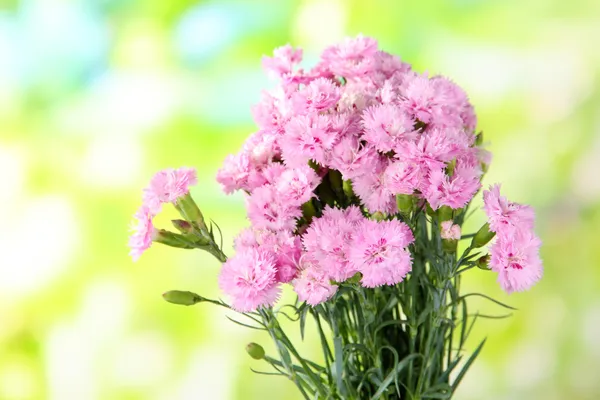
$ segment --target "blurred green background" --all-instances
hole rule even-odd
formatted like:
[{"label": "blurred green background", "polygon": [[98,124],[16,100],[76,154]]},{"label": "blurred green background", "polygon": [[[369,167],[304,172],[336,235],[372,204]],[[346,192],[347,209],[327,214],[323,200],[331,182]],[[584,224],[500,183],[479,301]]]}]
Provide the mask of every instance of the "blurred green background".
[{"label": "blurred green background", "polygon": [[[379,39],[381,49],[398,54],[420,71],[445,74],[467,89],[495,158],[485,184],[501,181],[506,195],[517,201],[531,203],[538,211],[537,231],[544,241],[545,278],[530,292],[506,296],[495,283],[495,276],[478,270],[469,275],[465,290],[480,290],[520,308],[510,319],[481,321],[474,338],[488,336],[488,344],[458,393],[457,399],[600,399],[600,27],[600,2],[596,0],[453,1],[324,1],[52,0],[0,0],[0,325],[0,400],[56,399],[297,399],[293,385],[282,378],[253,375],[249,367],[263,368],[244,353],[247,341],[268,342],[267,338],[230,323],[221,310],[202,305],[190,308],[171,306],[160,297],[168,289],[186,289],[217,298],[217,262],[205,255],[155,246],[135,264],[130,261],[126,245],[130,218],[140,202],[141,190],[157,169],[184,165],[198,167],[201,182],[192,192],[204,211],[223,227],[229,254],[233,237],[246,223],[242,196],[225,196],[213,180],[224,155],[237,151],[245,136],[254,131],[249,109],[269,83],[261,71],[260,57],[286,42],[305,48],[305,58],[310,64],[325,46],[361,32]],[[475,230],[483,217],[477,214],[469,224]],[[481,303],[483,312],[502,311]]]}]

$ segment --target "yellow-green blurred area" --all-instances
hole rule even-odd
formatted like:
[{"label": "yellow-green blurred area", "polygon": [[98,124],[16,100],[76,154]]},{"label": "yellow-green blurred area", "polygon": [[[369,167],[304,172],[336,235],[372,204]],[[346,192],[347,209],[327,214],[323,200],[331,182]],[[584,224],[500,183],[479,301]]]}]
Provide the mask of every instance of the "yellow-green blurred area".
[{"label": "yellow-green blurred area", "polygon": [[[214,299],[219,296],[217,284],[218,263],[208,255],[154,245],[137,263],[131,262],[126,245],[132,215],[140,203],[141,191],[155,171],[166,167],[197,166],[200,184],[191,191],[204,212],[222,227],[228,255],[234,235],[247,224],[242,195],[225,196],[213,178],[225,155],[237,151],[244,138],[255,130],[249,109],[264,89],[273,85],[261,71],[260,57],[287,42],[305,49],[305,62],[310,65],[324,47],[358,32],[377,38],[382,49],[399,55],[418,70],[446,74],[469,92],[494,160],[484,183],[503,182],[503,192],[513,200],[532,204],[538,212],[537,231],[544,242],[545,277],[532,291],[506,296],[495,283],[495,273],[470,270],[463,291],[480,291],[518,308],[510,319],[480,319],[473,338],[489,337],[484,350],[458,392],[456,399],[599,399],[600,391],[600,1],[592,0],[311,1],[65,0],[0,0],[0,400],[189,399],[299,399],[292,384],[283,378],[252,374],[250,367],[266,371],[268,366],[250,359],[243,349],[248,341],[269,344],[268,337],[229,322],[222,310],[202,304],[188,308],[164,303],[160,294],[171,289],[191,290]],[[496,316],[507,311],[474,299],[470,308]],[[466,230],[475,231],[483,220],[481,211],[471,218]],[[167,227],[170,211],[160,216],[159,226]]]}]

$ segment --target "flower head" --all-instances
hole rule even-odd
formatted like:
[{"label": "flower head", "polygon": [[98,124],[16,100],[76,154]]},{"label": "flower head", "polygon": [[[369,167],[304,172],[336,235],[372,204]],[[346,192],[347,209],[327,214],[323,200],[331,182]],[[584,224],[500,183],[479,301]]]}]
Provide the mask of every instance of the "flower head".
[{"label": "flower head", "polygon": [[459,225],[453,223],[450,219],[449,221],[443,221],[441,224],[441,238],[448,240],[460,240],[461,236],[461,229]]},{"label": "flower head", "polygon": [[518,231],[511,235],[499,235],[497,239],[491,248],[491,257],[489,263],[490,268],[494,271],[498,273],[498,281],[503,289],[508,293],[527,290],[541,279],[543,274],[543,269],[542,262],[539,256],[539,248],[542,242],[531,231]]},{"label": "flower head", "polygon": [[143,196],[144,204],[154,213],[159,213],[163,203],[172,203],[182,196],[189,192],[189,187],[195,185],[197,181],[196,169],[191,168],[182,167],[177,169],[167,169],[157,172],[152,179],[148,187],[144,189]]},{"label": "flower head", "polygon": [[137,261],[140,257],[151,245],[157,233],[157,231],[152,223],[154,215],[146,205],[142,205],[140,209],[136,213],[134,217],[137,221],[133,228],[134,232],[129,238],[130,255],[134,261]]},{"label": "flower head", "polygon": [[308,253],[303,257],[302,266],[303,269],[298,278],[294,280],[293,285],[295,291],[298,295],[299,300],[307,303],[313,306],[317,305],[327,300],[333,296],[337,290],[338,286],[332,284],[329,278],[329,274],[321,267],[317,264],[308,260]]},{"label": "flower head", "polygon": [[355,269],[361,272],[363,276],[361,282],[364,287],[375,287],[383,285],[392,285],[402,281],[412,267],[412,258],[406,247],[415,240],[409,227],[404,223],[397,220],[383,221],[364,220],[357,230],[350,251],[350,260]]},{"label": "flower head", "polygon": [[495,232],[511,231],[515,230],[529,230],[533,229],[535,215],[533,209],[529,206],[508,201],[505,197],[500,195],[500,185],[497,184],[490,187],[489,191],[484,191],[483,195],[484,203],[484,209],[489,221],[490,229]]},{"label": "flower head", "polygon": [[231,298],[231,304],[234,309],[241,312],[251,312],[262,306],[272,306],[277,300],[280,293],[280,289],[276,277],[276,270],[274,257],[270,253],[262,251],[258,249],[250,249],[237,253],[234,257],[229,259],[223,264],[219,277],[219,285],[222,291]]}]

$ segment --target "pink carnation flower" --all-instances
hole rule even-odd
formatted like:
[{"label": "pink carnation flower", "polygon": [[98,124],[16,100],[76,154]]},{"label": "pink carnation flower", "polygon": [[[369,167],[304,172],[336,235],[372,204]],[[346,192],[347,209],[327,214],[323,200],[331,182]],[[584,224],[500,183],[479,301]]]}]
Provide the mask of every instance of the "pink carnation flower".
[{"label": "pink carnation flower", "polygon": [[441,238],[447,240],[460,240],[461,236],[461,229],[459,225],[453,223],[450,219],[449,221],[443,221],[441,225]]},{"label": "pink carnation flower", "polygon": [[306,164],[298,168],[285,170],[278,178],[276,184],[276,190],[280,197],[280,201],[289,205],[297,207],[308,201],[315,196],[313,192],[320,183],[321,180],[314,170]]},{"label": "pink carnation flower", "polygon": [[167,169],[160,171],[153,176],[148,187],[143,190],[143,197],[144,203],[154,215],[160,211],[163,203],[172,203],[182,196],[189,192],[189,187],[195,185],[197,182],[196,170],[192,168],[181,167],[177,169]]},{"label": "pink carnation flower", "polygon": [[452,177],[450,177],[441,169],[437,169],[430,172],[429,179],[429,184],[426,189],[424,195],[433,210],[435,210],[443,205],[456,209],[463,207],[470,201],[481,186],[479,171],[457,166]]},{"label": "pink carnation flower", "polygon": [[348,78],[364,75],[372,70],[374,66],[374,56],[378,50],[378,45],[376,40],[368,37],[359,36],[355,38],[347,38],[340,44],[328,48],[322,53],[322,58],[328,65],[330,70],[336,75]]},{"label": "pink carnation flower", "polygon": [[332,284],[326,271],[313,262],[306,261],[308,254],[303,257],[302,267],[303,269],[298,278],[294,280],[293,285],[295,291],[298,295],[299,300],[314,306],[324,302],[333,296],[337,290],[338,286]]},{"label": "pink carnation flower", "polygon": [[294,66],[298,64],[302,61],[302,49],[294,49],[290,44],[274,49],[274,57],[263,56],[262,63],[263,67],[268,73],[277,77],[283,77],[292,73]]},{"label": "pink carnation flower", "polygon": [[411,230],[405,223],[395,220],[378,222],[370,220],[364,220],[357,230],[350,251],[350,261],[354,268],[362,273],[363,277],[361,281],[363,286],[372,288],[383,285],[393,285],[402,281],[412,267],[412,261],[411,256],[406,247],[415,240]]},{"label": "pink carnation flower", "polygon": [[216,178],[221,185],[225,193],[229,194],[237,190],[247,187],[251,169],[250,160],[247,154],[241,153],[235,155],[229,155],[226,157],[222,167],[218,170]]},{"label": "pink carnation flower", "polygon": [[387,166],[387,160],[381,157],[377,163],[373,164],[368,171],[352,180],[353,188],[355,192],[369,211],[373,213],[378,211],[388,214],[393,214],[397,212],[397,207],[395,197],[387,189],[385,181],[385,173]]},{"label": "pink carnation flower", "polygon": [[340,140],[333,148],[330,154],[329,162],[332,167],[340,171],[344,179],[351,179],[361,175],[368,171],[372,165],[376,162],[378,157],[375,148],[371,146],[363,144],[358,136],[351,135],[347,135]]},{"label": "pink carnation flower", "polygon": [[533,209],[529,206],[508,201],[505,197],[500,195],[500,184],[490,186],[490,190],[483,192],[484,208],[490,226],[490,230],[498,233],[505,232],[511,232],[516,229],[521,230],[532,230],[533,228],[535,215]]},{"label": "pink carnation flower", "polygon": [[332,80],[324,78],[319,78],[314,80],[301,90],[295,93],[292,99],[295,113],[317,112],[324,111],[335,106],[341,96],[339,87]]},{"label": "pink carnation flower", "polygon": [[385,153],[397,148],[402,141],[409,141],[416,139],[416,133],[413,128],[415,123],[414,119],[407,114],[400,108],[390,104],[381,104],[366,109],[363,114],[364,140],[370,143],[378,150]]},{"label": "pink carnation flower", "polygon": [[359,222],[365,219],[357,206],[352,206],[344,210],[334,208],[326,207],[321,218],[315,218],[302,237],[303,244],[307,254],[326,271],[329,277],[335,281],[342,282],[349,278],[357,272],[350,264],[348,253],[353,234]]},{"label": "pink carnation flower", "polygon": [[543,274],[543,269],[542,262],[539,256],[539,249],[541,245],[541,241],[531,231],[518,231],[510,235],[499,235],[492,247],[490,252],[491,256],[489,264],[491,269],[499,274],[498,281],[502,288],[508,293],[523,291],[528,289],[540,280]]},{"label": "pink carnation flower", "polygon": [[402,194],[413,194],[415,190],[419,188],[423,179],[423,173],[416,163],[397,161],[390,164],[385,170],[383,178],[386,190],[393,195]]},{"label": "pink carnation flower", "polygon": [[261,251],[260,249],[249,249],[242,252],[238,252],[234,257],[227,260],[222,266],[219,277],[219,285],[222,291],[231,298],[231,306],[236,310],[242,312],[251,312],[262,306],[271,306],[278,300],[280,293],[280,288],[276,279],[276,270],[274,257],[270,253]]},{"label": "pink carnation flower", "polygon": [[255,189],[247,200],[248,217],[255,227],[259,229],[270,229],[274,231],[295,229],[296,219],[300,217],[302,213],[299,207],[283,203],[278,195],[276,188],[272,185],[265,185]]},{"label": "pink carnation flower", "polygon": [[297,167],[305,164],[311,159],[319,163],[323,163],[325,159],[325,152],[330,149],[337,139],[336,135],[330,131],[330,117],[323,115],[317,115],[313,116],[298,116],[291,119],[286,126],[285,131],[285,135],[281,138],[280,143],[283,158],[286,164],[291,167]]},{"label": "pink carnation flower", "polygon": [[142,206],[133,217],[138,220],[133,228],[134,232],[129,238],[130,255],[134,261],[137,261],[144,252],[150,247],[158,232],[153,225],[152,221],[154,216],[146,205],[142,205]]}]

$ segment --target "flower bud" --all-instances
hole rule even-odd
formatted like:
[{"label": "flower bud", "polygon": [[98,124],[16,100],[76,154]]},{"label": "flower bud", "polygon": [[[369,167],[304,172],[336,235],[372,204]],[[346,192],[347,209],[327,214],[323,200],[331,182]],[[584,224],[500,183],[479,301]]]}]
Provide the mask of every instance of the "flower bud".
[{"label": "flower bud", "polygon": [[448,206],[444,205],[439,208],[438,213],[439,222],[441,223],[445,221],[449,221],[453,219],[453,209]]},{"label": "flower bud", "polygon": [[454,240],[442,239],[442,248],[445,252],[449,253],[453,253],[457,251],[458,240]]},{"label": "flower bud", "polygon": [[371,215],[371,219],[375,220],[376,221],[381,221],[385,219],[385,214],[384,214],[381,212],[378,211],[372,214]]},{"label": "flower bud", "polygon": [[481,257],[477,260],[477,266],[479,269],[486,270],[491,270],[489,266],[490,255],[488,254]]},{"label": "flower bud", "polygon": [[184,220],[177,219],[171,221],[174,227],[183,234],[189,234],[193,232],[193,228],[191,224],[188,222]]},{"label": "flower bud", "polygon": [[301,206],[302,210],[302,214],[306,221],[306,222],[310,223],[312,219],[312,218],[316,216],[316,211],[311,198],[310,200],[305,203]]},{"label": "flower bud", "polygon": [[407,214],[411,212],[414,206],[414,196],[406,194],[400,194],[396,195],[396,201],[398,209],[401,213]]},{"label": "flower bud", "polygon": [[356,197],[354,192],[353,190],[352,183],[350,180],[346,180],[344,181],[343,182],[343,191],[346,196],[348,199],[352,199]]},{"label": "flower bud", "polygon": [[193,243],[188,239],[185,236],[168,231],[162,229],[157,231],[154,240],[155,242],[178,248],[190,249],[195,247]]},{"label": "flower bud", "polygon": [[264,348],[260,345],[256,343],[250,342],[246,347],[246,351],[250,356],[251,357],[256,360],[259,360],[264,358],[265,354]]},{"label": "flower bud", "polygon": [[183,218],[191,222],[196,222],[201,230],[206,230],[206,227],[203,216],[200,210],[189,192],[184,195],[179,197],[176,201],[176,206]]},{"label": "flower bud", "polygon": [[489,229],[489,223],[485,223],[474,236],[471,243],[471,247],[476,248],[481,247],[485,245],[495,236],[495,232],[491,232]]},{"label": "flower bud", "polygon": [[187,306],[194,305],[204,300],[202,297],[192,292],[186,291],[173,290],[163,293],[163,297],[167,302],[179,305],[183,305]]},{"label": "flower bud", "polygon": [[454,159],[447,163],[446,168],[446,175],[449,175],[447,176],[452,177],[454,173],[454,171],[456,167],[456,159]]}]

